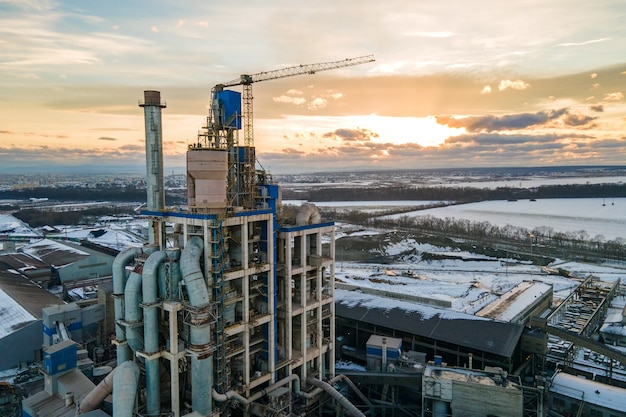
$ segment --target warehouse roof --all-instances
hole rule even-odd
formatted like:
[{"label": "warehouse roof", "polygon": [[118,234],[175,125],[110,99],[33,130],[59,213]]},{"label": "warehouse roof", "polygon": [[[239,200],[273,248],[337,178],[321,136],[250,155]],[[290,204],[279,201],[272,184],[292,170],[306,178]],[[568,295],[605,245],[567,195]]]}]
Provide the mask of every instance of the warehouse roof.
[{"label": "warehouse roof", "polygon": [[69,242],[61,242],[48,239],[43,239],[41,240],[30,244],[22,248],[22,252],[23,252],[43,262],[58,268],[71,264],[81,259],[88,257],[91,254],[82,248]]},{"label": "warehouse roof", "polygon": [[0,318],[0,338],[9,334],[32,322],[42,318],[42,308],[52,305],[56,305],[65,304],[62,300],[32,282],[26,278],[18,274],[5,271],[0,271]]},{"label": "warehouse roof", "polygon": [[335,289],[336,315],[403,332],[414,335],[455,344],[509,358],[512,356],[523,331],[523,326],[516,324],[500,322],[440,308],[402,301],[351,291]]},{"label": "warehouse roof", "polygon": [[561,372],[558,372],[553,378],[550,391],[571,398],[577,399],[595,405],[622,412],[626,407],[626,389],[601,383]]},{"label": "warehouse roof", "polygon": [[14,252],[10,253],[4,253],[0,254],[0,269],[12,269],[18,271],[23,274],[29,274],[38,271],[44,274],[50,275],[50,265],[32,257],[24,253]]}]

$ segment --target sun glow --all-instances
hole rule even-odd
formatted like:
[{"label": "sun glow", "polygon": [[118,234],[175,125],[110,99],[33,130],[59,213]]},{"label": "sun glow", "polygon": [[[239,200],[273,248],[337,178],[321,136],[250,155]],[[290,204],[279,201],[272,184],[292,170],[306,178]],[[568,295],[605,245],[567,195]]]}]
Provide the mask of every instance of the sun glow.
[{"label": "sun glow", "polygon": [[323,149],[336,145],[336,139],[328,139],[329,135],[339,130],[348,130],[359,131],[364,134],[357,140],[373,143],[395,145],[414,144],[426,147],[442,145],[447,138],[465,133],[465,128],[452,128],[437,123],[435,117],[391,117],[375,115],[322,117],[316,116],[295,116],[291,115],[278,119],[261,119],[255,125],[255,139],[257,147],[264,152],[280,152],[285,149],[301,149],[305,152]]},{"label": "sun glow", "polygon": [[360,126],[378,134],[378,138],[372,138],[372,141],[380,143],[390,143],[395,145],[408,144],[417,144],[425,147],[430,146],[440,146],[447,138],[465,133],[465,128],[452,128],[437,123],[435,117],[430,116],[421,118],[413,117],[389,117],[374,115],[363,117]]}]

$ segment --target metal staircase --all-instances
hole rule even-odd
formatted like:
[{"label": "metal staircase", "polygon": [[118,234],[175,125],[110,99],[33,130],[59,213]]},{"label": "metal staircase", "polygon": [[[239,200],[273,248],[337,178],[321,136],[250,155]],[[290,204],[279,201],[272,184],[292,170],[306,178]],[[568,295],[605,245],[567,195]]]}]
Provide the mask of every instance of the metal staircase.
[{"label": "metal staircase", "polygon": [[[213,220],[210,229],[210,237],[209,242],[211,246],[211,273],[213,281],[214,299],[216,310],[215,340],[216,346],[214,375],[215,373],[214,387],[218,393],[224,393],[228,390],[229,381],[227,360],[224,309],[225,294],[224,287],[224,261],[225,243],[223,227],[223,216],[219,216]],[[220,415],[225,416],[230,414],[227,402],[219,404],[220,410]]]}]

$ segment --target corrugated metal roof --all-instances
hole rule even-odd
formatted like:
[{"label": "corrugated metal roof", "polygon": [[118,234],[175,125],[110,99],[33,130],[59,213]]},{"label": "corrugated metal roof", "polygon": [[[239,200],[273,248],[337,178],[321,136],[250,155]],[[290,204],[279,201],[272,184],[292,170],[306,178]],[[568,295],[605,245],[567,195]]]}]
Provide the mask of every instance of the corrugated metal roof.
[{"label": "corrugated metal roof", "polygon": [[48,277],[49,278],[51,270],[50,265],[26,254],[14,252],[16,253],[6,253],[0,254],[0,269],[12,269],[29,276],[35,274]]},{"label": "corrugated metal roof", "polygon": [[75,246],[69,243],[64,243],[47,239],[43,239],[39,241],[23,247],[21,250],[25,253],[48,264],[58,268],[71,264],[90,255],[90,253],[84,250],[79,246]]},{"label": "corrugated metal roof", "polygon": [[455,344],[509,358],[512,356],[523,331],[523,326],[515,324],[493,321],[466,314],[453,312],[444,309],[393,300],[394,307],[384,306],[389,304],[387,299],[371,295],[363,295],[361,300],[352,296],[347,300],[342,300],[342,295],[349,291],[335,290],[335,310],[337,316],[364,322],[378,326],[401,331],[406,333]]},{"label": "corrugated metal roof", "polygon": [[6,294],[20,306],[37,319],[42,319],[42,308],[52,305],[60,305],[65,304],[65,302],[29,280],[23,276],[5,271],[0,271],[0,291]]}]

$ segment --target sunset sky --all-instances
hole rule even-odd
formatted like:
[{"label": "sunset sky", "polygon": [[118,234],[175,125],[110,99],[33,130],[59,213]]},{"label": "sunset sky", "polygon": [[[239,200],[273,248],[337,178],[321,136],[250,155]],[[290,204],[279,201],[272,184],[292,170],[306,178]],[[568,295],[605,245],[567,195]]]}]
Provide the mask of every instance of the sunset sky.
[{"label": "sunset sky", "polygon": [[347,68],[253,84],[255,140],[259,162],[273,173],[412,168],[577,165],[626,165],[626,4],[620,1],[534,0],[419,0],[321,0],[306,3],[286,0],[242,1],[172,0],[96,1],[74,0],[0,0],[0,172],[88,169],[94,171],[145,170],[143,110],[137,105],[145,90],[159,90],[168,107],[162,112],[166,169],[184,166],[184,155],[206,116],[212,86],[245,74],[374,54],[377,61]]}]

